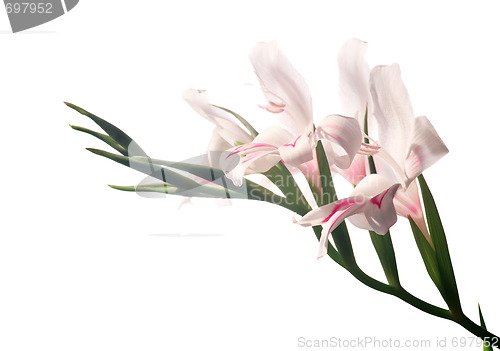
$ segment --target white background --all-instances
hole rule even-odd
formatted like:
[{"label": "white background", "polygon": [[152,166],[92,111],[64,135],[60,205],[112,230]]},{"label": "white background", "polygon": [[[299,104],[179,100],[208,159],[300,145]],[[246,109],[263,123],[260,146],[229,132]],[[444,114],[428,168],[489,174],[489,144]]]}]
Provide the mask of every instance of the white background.
[{"label": "white background", "polygon": [[[434,349],[452,349],[452,338],[472,336],[458,325],[427,315],[392,297],[367,288],[326,257],[316,261],[317,241],[310,229],[292,225],[290,212],[267,204],[239,202],[230,207],[217,207],[214,201],[195,200],[178,211],[179,198],[149,199],[109,189],[106,184],[132,185],[143,179],[139,173],[86,152],[85,147],[105,147],[96,139],[69,129],[68,123],[93,127],[91,122],[62,104],[71,101],[122,127],[153,157],[180,160],[204,153],[213,126],[194,113],[180,96],[189,87],[208,89],[214,103],[235,109],[259,126],[274,118],[255,109],[254,101],[242,98],[245,83],[256,83],[247,56],[255,42],[275,40],[309,83],[313,96],[316,119],[341,110],[337,97],[337,52],[344,41],[354,36],[370,43],[367,58],[371,65],[399,62],[417,115],[427,114],[451,152],[426,173],[445,226],[465,312],[477,322],[477,302],[481,303],[490,330],[500,334],[500,303],[498,299],[498,216],[500,191],[497,184],[500,77],[498,42],[499,25],[494,1],[459,2],[343,1],[225,1],[85,1],[61,18],[25,32],[12,35],[5,12],[0,10],[0,142],[2,151],[0,261],[0,350],[299,350],[298,338],[315,339],[373,337],[383,340],[430,340]],[[408,223],[401,219],[392,231],[403,285],[420,297],[443,306],[419,258]],[[359,263],[368,272],[383,279],[366,232],[351,231]],[[447,341],[447,347],[436,347],[437,338]]]}]

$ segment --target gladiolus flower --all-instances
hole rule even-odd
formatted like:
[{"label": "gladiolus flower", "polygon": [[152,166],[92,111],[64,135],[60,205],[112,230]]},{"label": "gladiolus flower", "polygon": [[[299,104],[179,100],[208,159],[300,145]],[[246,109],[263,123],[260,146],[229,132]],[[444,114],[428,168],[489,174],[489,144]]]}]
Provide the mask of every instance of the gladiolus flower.
[{"label": "gladiolus flower", "polygon": [[330,159],[341,168],[348,168],[361,146],[362,134],[355,119],[339,115],[329,115],[320,123],[315,132],[313,123],[312,100],[308,85],[303,78],[279,49],[274,41],[270,43],[260,43],[255,46],[250,55],[250,60],[253,65],[265,97],[268,101],[268,105],[259,105],[272,113],[282,113],[290,118],[292,127],[290,131],[278,126],[271,127],[261,133],[250,143],[234,147],[228,157],[233,159],[227,163],[227,175],[237,185],[241,185],[243,177],[249,167],[263,173],[282,160],[288,167],[297,167],[313,160],[314,151],[318,140],[324,140],[331,144],[328,149]]},{"label": "gladiolus flower", "polygon": [[323,206],[313,210],[308,213],[297,222],[303,226],[308,226],[323,225],[323,229],[321,234],[318,258],[324,256],[327,252],[329,234],[347,218],[353,219],[352,223],[360,228],[365,229],[372,230],[378,234],[384,235],[396,221],[397,217],[393,201],[394,197],[401,184],[393,184],[387,179],[379,175],[369,175],[361,181],[348,198],[342,199]]}]

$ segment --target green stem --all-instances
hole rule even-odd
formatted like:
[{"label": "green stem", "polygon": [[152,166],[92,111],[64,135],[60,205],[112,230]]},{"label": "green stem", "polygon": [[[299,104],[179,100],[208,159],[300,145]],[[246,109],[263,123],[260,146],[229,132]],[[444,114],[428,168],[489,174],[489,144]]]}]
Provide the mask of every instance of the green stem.
[{"label": "green stem", "polygon": [[396,287],[385,284],[365,274],[360,268],[356,266],[348,269],[353,276],[361,282],[374,289],[397,297],[418,309],[429,314],[442,318],[452,320],[451,313],[447,310],[430,304],[414,296],[401,287]]},{"label": "green stem", "polygon": [[475,323],[462,313],[458,314],[459,315],[454,315],[452,319],[454,321],[476,336],[481,338],[483,340],[488,341],[495,347],[500,349],[500,338],[492,333],[488,331]]},{"label": "green stem", "polygon": [[333,202],[337,200],[337,196],[335,188],[333,183],[333,179],[328,162],[327,156],[322,143],[321,140],[317,142],[316,151],[318,163],[318,168],[320,173],[321,189],[321,196],[318,196],[318,206],[322,206]]},{"label": "green stem", "polygon": [[[452,319],[451,314],[448,310],[437,307],[418,298],[408,292],[400,286],[392,286],[381,282],[369,276],[363,272],[356,262],[353,255],[345,259],[344,254],[343,257],[345,263],[344,267],[357,279],[364,284],[374,289],[397,297],[417,308],[432,315],[447,319]],[[339,250],[343,253],[343,251]]]},{"label": "green stem", "polygon": [[391,235],[389,231],[384,235],[380,235],[372,231],[369,231],[370,237],[373,245],[375,249],[389,285],[397,287],[401,285],[399,278],[395,253],[392,242]]},{"label": "green stem", "polygon": [[[379,235],[373,231],[369,231],[372,243],[375,249],[389,285],[396,287],[401,287],[394,248],[392,242],[390,231],[389,231],[384,235]],[[370,174],[377,174],[377,172],[373,157],[370,155],[368,159]],[[364,132],[368,137],[368,109],[366,108],[364,120]],[[370,139],[366,138],[363,141],[368,144]]]},{"label": "green stem", "polygon": [[[356,262],[352,250],[338,250],[342,255],[342,262],[339,262],[338,252],[328,249],[328,255],[353,275],[358,280],[362,283],[371,288],[384,293],[395,296],[416,308],[431,315],[452,321],[460,325],[473,334],[484,340],[488,340],[492,343],[496,340],[500,340],[500,338],[489,332],[473,322],[461,312],[457,315],[446,309],[438,307],[420,299],[410,293],[400,286],[394,286],[388,285],[373,278],[364,273]],[[340,244],[338,234],[332,233],[337,247]],[[493,346],[500,348],[499,344],[494,344]]]}]

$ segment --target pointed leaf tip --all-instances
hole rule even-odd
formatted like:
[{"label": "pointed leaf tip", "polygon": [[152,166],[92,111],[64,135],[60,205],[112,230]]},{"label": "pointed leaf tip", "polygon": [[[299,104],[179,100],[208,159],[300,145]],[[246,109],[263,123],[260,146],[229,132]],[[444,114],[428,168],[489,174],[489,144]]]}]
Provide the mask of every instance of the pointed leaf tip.
[{"label": "pointed leaf tip", "polygon": [[[101,118],[71,103],[64,102],[67,106],[73,109],[81,114],[86,116],[92,120],[108,134],[110,138],[114,140],[121,148],[119,151],[123,154],[127,156],[131,153],[131,154],[139,156],[148,156],[145,152],[133,139],[120,129],[112,124]],[[121,152],[124,150],[126,152]]]},{"label": "pointed leaf tip", "polygon": [[443,290],[443,297],[450,308],[450,310],[461,311],[461,307],[457,285],[446,238],[442,223],[433,197],[423,175],[422,174],[418,176],[418,180],[422,196],[426,217],[431,239],[435,249],[436,259]]},{"label": "pointed leaf tip", "polygon": [[108,135],[96,132],[92,130],[82,127],[70,124],[70,127],[75,130],[78,131],[91,135],[103,141],[110,146],[119,152],[123,155],[127,155],[128,151],[121,146],[121,145]]},{"label": "pointed leaf tip", "polygon": [[482,328],[486,330],[486,326],[482,313],[481,308],[479,302],[478,304],[478,308],[480,320],[480,324]]},{"label": "pointed leaf tip", "polygon": [[440,276],[440,272],[438,266],[437,259],[435,251],[418,226],[410,215],[408,217],[414,237],[416,243],[427,271],[430,277],[442,295],[444,294]]},{"label": "pointed leaf tip", "polygon": [[213,106],[227,112],[231,114],[243,124],[249,132],[254,138],[259,134],[255,129],[248,121],[238,114],[234,112],[233,111],[223,107],[215,105],[211,105]]},{"label": "pointed leaf tip", "polygon": [[[113,189],[125,191],[132,191],[136,189],[134,188],[136,187],[130,186],[121,186],[117,185],[107,184],[107,186]],[[132,189],[133,187],[134,189]]]},{"label": "pointed leaf tip", "polygon": [[[483,343],[483,351],[493,351],[493,349],[491,345],[491,339],[489,340],[485,340]],[[480,324],[483,329],[486,330],[487,330],[486,326],[479,303],[478,304],[478,308],[480,320]]]},{"label": "pointed leaf tip", "polygon": [[64,102],[65,105],[83,114],[84,114],[83,111],[85,111],[86,113],[86,111],[79,107],[73,104],[68,102]]}]

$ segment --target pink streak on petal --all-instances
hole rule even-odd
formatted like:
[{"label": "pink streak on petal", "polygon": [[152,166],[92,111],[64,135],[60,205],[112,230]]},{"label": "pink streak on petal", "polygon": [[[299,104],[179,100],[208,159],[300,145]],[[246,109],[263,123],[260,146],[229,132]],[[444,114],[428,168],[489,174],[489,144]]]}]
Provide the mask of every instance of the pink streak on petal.
[{"label": "pink streak on petal", "polygon": [[375,196],[370,199],[370,202],[376,205],[380,210],[382,202],[384,198],[391,189],[391,187],[383,192]]},{"label": "pink streak on petal", "polygon": [[343,214],[347,211],[348,211],[348,208],[345,209],[337,213],[334,220],[333,220],[331,225],[330,226],[328,231],[331,232],[332,232],[334,226],[336,226],[338,219],[342,217]]},{"label": "pink streak on petal", "polygon": [[358,202],[363,201],[357,197],[350,197],[352,198],[347,198],[343,200],[340,200],[338,204],[334,207],[332,211],[321,223],[325,223],[329,221],[335,214],[335,213],[339,211],[343,211],[348,209],[352,206]]},{"label": "pink streak on petal", "polygon": [[416,173],[419,169],[421,173],[422,163],[422,159],[420,155],[420,150],[419,146],[415,146],[410,152],[408,156],[407,157],[405,166],[407,175],[408,173],[412,174]]},{"label": "pink streak on petal", "polygon": [[272,101],[269,101],[270,106],[280,108],[284,108],[286,106],[284,102],[277,103]]},{"label": "pink streak on petal", "polygon": [[286,105],[282,102],[281,103],[277,103],[270,101],[269,100],[269,105],[258,105],[259,107],[264,109],[272,113],[279,113],[283,112]]},{"label": "pink streak on petal", "polygon": [[280,108],[274,107],[267,105],[257,105],[261,108],[262,108],[271,113],[276,113],[274,114],[280,113],[284,111],[284,108]]},{"label": "pink streak on petal", "polygon": [[241,145],[235,148],[226,158],[226,159],[236,154],[242,153],[246,151],[252,150],[256,148],[269,148],[276,149],[276,146],[270,145],[271,144],[259,143],[252,143],[254,144],[249,144]]},{"label": "pink streak on petal", "polygon": [[296,144],[299,139],[300,139],[301,135],[299,135],[293,143],[288,143],[283,145],[283,146],[287,146],[296,147]]}]

